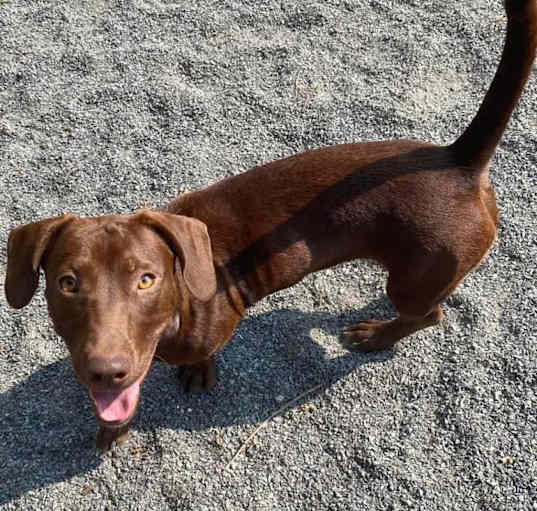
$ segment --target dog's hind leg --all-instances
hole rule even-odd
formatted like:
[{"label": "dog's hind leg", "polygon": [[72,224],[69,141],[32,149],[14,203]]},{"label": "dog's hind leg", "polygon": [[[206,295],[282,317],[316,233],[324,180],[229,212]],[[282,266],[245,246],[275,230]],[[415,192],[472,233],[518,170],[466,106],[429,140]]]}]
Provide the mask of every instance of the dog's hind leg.
[{"label": "dog's hind leg", "polygon": [[404,265],[398,264],[390,269],[387,286],[387,294],[399,314],[396,318],[389,320],[370,320],[360,322],[345,331],[343,341],[351,349],[366,351],[383,350],[391,347],[399,340],[417,331],[440,323],[443,318],[443,313],[439,304],[444,299],[454,290],[459,282],[470,269],[470,264],[466,270],[460,267],[460,262],[455,257],[447,253],[442,253],[435,256],[429,256],[428,265],[421,256],[417,261],[406,261]]},{"label": "dog's hind leg", "polygon": [[[495,238],[497,217],[491,205],[486,205],[480,200],[465,210],[461,209],[454,225],[445,226],[444,230],[428,237],[429,243],[422,242],[427,238],[422,236],[420,243],[412,243],[402,247],[398,254],[384,261],[389,273],[387,285],[387,294],[398,313],[397,317],[391,320],[373,320],[360,322],[344,332],[344,342],[352,349],[367,351],[387,349],[403,338],[421,329],[436,325],[443,319],[443,313],[439,303],[453,292],[462,279],[483,260]],[[430,248],[433,244],[437,245],[435,249]]]}]

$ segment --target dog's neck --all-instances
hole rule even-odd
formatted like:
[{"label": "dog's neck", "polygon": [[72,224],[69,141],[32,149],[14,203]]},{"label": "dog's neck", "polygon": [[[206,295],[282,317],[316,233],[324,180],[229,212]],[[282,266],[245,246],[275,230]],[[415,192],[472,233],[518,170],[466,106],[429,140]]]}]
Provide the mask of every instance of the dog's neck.
[{"label": "dog's neck", "polygon": [[[242,315],[244,310],[266,296],[296,283],[311,271],[311,248],[303,236],[307,230],[293,224],[300,221],[300,216],[281,218],[275,215],[267,232],[262,234],[256,233],[248,214],[235,218],[232,231],[225,221],[226,217],[225,212],[206,211],[205,206],[208,202],[206,195],[208,190],[201,191],[183,195],[164,208],[167,212],[196,218],[207,223],[211,240],[213,257],[219,283],[219,293],[227,294],[228,301],[236,312]],[[278,211],[278,204],[272,203],[273,211]],[[225,204],[225,197],[221,197],[221,204]],[[253,195],[252,200],[257,200]]]}]

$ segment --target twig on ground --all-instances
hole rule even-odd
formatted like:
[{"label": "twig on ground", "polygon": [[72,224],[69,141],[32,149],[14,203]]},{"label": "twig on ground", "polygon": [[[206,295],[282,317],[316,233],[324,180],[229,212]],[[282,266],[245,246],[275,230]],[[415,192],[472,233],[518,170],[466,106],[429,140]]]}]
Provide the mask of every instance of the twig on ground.
[{"label": "twig on ground", "polygon": [[307,395],[313,392],[324,385],[320,383],[304,392],[299,395],[286,403],[274,412],[266,419],[261,423],[258,426],[249,436],[236,452],[229,462],[228,462],[224,468],[224,470],[228,469],[239,455],[244,451],[249,443],[261,429],[265,427],[272,419],[288,408]]}]

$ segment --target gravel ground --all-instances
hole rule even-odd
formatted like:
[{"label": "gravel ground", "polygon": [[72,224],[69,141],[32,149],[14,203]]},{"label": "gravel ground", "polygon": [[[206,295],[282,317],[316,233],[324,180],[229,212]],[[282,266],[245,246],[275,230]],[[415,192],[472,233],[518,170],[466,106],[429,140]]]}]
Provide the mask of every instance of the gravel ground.
[{"label": "gravel ground", "polygon": [[[0,506],[5,509],[359,510],[364,509],[537,510],[536,332],[537,186],[537,81],[535,72],[495,159],[492,175],[502,212],[499,239],[485,263],[464,281],[445,307],[447,319],[442,326],[417,333],[389,352],[367,355],[347,352],[337,341],[340,330],[360,318],[392,313],[384,292],[385,274],[369,263],[350,263],[309,277],[302,284],[268,298],[254,307],[218,360],[221,383],[199,398],[181,393],[171,368],[157,364],[149,374],[130,442],[101,457],[93,448],[96,425],[86,393],[74,379],[65,348],[50,328],[42,288],[24,311],[11,311],[0,297]],[[443,143],[453,141],[472,117],[496,69],[506,26],[500,0],[341,0],[280,2],[264,0],[164,1],[47,1],[1,0],[0,5],[0,181],[0,278],[5,276],[7,233],[14,225],[70,211],[80,215],[132,212],[143,205],[161,205],[184,189],[196,189],[257,164],[316,147],[351,141],[414,137]],[[267,423],[230,467],[225,466],[250,433],[281,406],[321,384]]]}]

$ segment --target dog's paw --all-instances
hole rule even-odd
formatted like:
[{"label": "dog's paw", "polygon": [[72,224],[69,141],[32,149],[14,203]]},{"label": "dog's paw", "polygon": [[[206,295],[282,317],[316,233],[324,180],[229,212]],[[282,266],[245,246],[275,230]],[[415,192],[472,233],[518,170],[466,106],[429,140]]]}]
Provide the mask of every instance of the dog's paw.
[{"label": "dog's paw", "polygon": [[120,445],[124,443],[128,438],[129,434],[129,424],[118,428],[108,428],[104,426],[100,426],[97,434],[96,441],[96,446],[100,451],[105,452],[109,451],[116,445]]},{"label": "dog's paw", "polygon": [[394,320],[380,321],[382,320],[370,320],[357,323],[356,325],[344,331],[343,336],[343,343],[348,349],[366,352],[383,350],[391,347],[400,339],[390,327]]},{"label": "dog's paw", "polygon": [[443,318],[443,313],[440,307],[436,306],[429,314],[420,318],[404,318],[400,317],[390,320],[372,320],[360,322],[345,331],[343,335],[343,342],[350,350],[357,350],[365,352],[384,350],[390,348],[401,339],[421,329],[430,327],[439,324]]},{"label": "dog's paw", "polygon": [[215,364],[213,358],[211,358],[199,364],[187,366],[182,366],[178,368],[178,377],[183,388],[186,392],[190,392],[194,394],[199,394],[203,389],[208,390],[214,387],[217,382],[217,376]]}]

